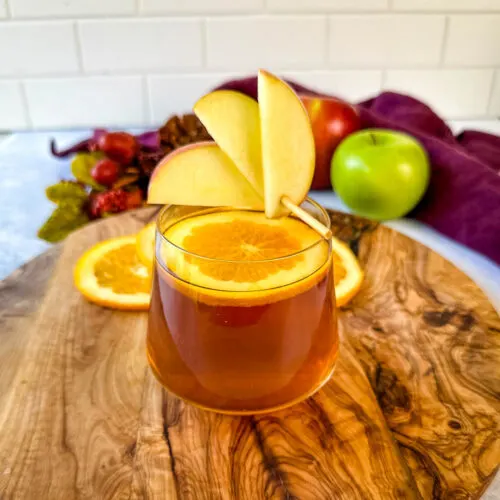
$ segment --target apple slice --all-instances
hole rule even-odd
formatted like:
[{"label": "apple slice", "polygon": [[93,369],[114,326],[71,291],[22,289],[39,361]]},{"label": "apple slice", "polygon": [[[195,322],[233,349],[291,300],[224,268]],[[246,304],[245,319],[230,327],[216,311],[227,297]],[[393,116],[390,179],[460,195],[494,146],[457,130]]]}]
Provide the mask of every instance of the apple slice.
[{"label": "apple slice", "polygon": [[258,103],[253,99],[239,92],[228,90],[221,90],[212,92],[199,99],[194,108],[195,113],[218,145],[236,165],[240,171],[258,193],[263,195],[264,189],[262,175],[260,118]]},{"label": "apple slice", "polygon": [[262,161],[265,192],[265,212],[267,217],[275,217],[289,213],[280,201],[285,195],[294,204],[299,205],[305,199],[313,178],[315,163],[315,147],[313,134],[310,121],[307,112],[300,99],[291,87],[277,77],[266,71],[260,70],[258,74],[258,90],[261,125]]},{"label": "apple slice", "polygon": [[149,183],[148,194],[148,204],[167,204],[205,206],[224,206],[247,209],[263,210],[264,206],[263,200],[255,191],[228,156],[213,142],[203,142],[185,146],[176,150],[164,158],[155,169]]}]

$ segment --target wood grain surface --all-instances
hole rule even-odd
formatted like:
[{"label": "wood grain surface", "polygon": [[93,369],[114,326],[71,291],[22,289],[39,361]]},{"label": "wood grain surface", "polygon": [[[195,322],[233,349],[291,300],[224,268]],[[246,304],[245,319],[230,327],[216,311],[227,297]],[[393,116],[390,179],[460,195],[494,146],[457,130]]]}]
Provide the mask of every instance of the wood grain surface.
[{"label": "wood grain surface", "polygon": [[209,499],[407,499],[477,499],[492,479],[500,462],[500,319],[477,286],[444,259],[423,246],[387,228],[332,211],[335,232],[358,253],[367,277],[358,298],[340,312],[342,343],[341,358],[332,379],[316,396],[287,410],[268,415],[239,418],[213,414],[191,407],[163,390],[150,373],[145,356],[146,314],[110,311],[87,303],[72,287],[72,267],[83,251],[101,239],[136,232],[152,215],[148,209],[89,225],[0,283],[0,499],[136,498]]}]

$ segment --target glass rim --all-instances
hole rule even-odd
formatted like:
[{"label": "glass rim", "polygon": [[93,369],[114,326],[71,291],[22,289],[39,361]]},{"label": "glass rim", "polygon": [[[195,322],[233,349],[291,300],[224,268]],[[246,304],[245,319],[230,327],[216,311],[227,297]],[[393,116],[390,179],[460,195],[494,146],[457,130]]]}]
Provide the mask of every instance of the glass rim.
[{"label": "glass rim", "polygon": [[[157,217],[155,225],[156,234],[160,236],[164,242],[181,252],[185,255],[206,261],[221,263],[244,264],[252,264],[269,263],[281,261],[299,256],[311,250],[323,242],[327,241],[318,232],[318,240],[306,247],[298,251],[283,256],[267,259],[251,260],[232,260],[209,257],[198,254],[185,249],[174,243],[167,238],[161,230],[160,225],[161,218],[169,209],[175,205],[170,204],[162,207]],[[306,197],[304,201],[306,201],[315,207],[321,214],[326,221],[321,221],[329,230],[331,227],[331,220],[325,208],[313,199]],[[240,209],[229,207],[205,207],[201,210],[228,211],[254,211],[256,210]],[[157,249],[155,243],[155,260],[157,257]],[[332,251],[330,244],[328,255]],[[192,217],[196,217],[196,212],[193,212]],[[187,215],[185,218],[191,217],[191,215]],[[172,226],[178,223],[174,222]]]}]

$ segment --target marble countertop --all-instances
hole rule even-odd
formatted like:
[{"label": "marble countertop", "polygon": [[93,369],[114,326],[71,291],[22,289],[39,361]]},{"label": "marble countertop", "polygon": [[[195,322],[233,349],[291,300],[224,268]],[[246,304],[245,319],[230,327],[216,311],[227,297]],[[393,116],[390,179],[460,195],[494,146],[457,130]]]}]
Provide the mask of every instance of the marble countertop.
[{"label": "marble countertop", "polygon": [[[89,136],[89,131],[18,133],[5,137],[0,135],[0,241],[0,280],[7,276],[17,267],[46,250],[50,245],[38,239],[36,234],[39,227],[53,210],[53,205],[45,197],[44,188],[61,179],[70,178],[69,161],[56,159],[51,156],[48,148],[50,139],[55,138],[58,144],[63,147]],[[387,223],[387,225],[421,242],[444,256],[471,277],[484,291],[496,309],[500,312],[500,267],[485,257],[443,236],[432,229],[416,221],[403,219]],[[500,121],[474,122],[451,122],[452,128],[457,132],[466,128],[489,131],[500,135]],[[349,211],[332,192],[312,192],[312,197],[327,207],[344,211]],[[500,499],[500,475],[482,498],[489,500]]]}]

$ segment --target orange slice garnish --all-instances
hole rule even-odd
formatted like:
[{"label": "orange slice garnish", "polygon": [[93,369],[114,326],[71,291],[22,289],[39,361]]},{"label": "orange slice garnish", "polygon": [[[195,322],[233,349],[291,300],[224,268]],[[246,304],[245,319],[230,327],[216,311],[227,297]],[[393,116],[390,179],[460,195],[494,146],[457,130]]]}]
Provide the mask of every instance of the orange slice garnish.
[{"label": "orange slice garnish", "polygon": [[[249,230],[248,235],[240,234],[244,229],[245,225],[240,223],[234,225],[234,234],[231,228],[231,224],[224,225],[220,234],[228,243],[226,251],[233,257],[229,260],[248,259],[257,259],[259,255],[265,254],[268,258],[273,258],[281,252],[285,252],[298,243],[287,239],[288,233],[285,228],[292,229],[284,225],[280,229],[286,233],[284,241],[288,241],[289,248],[273,246],[272,226],[277,226],[279,235],[279,226],[285,221],[291,220],[293,227],[299,227],[300,235],[305,226],[295,219],[289,218],[276,221],[265,219],[259,220],[259,224],[271,224],[271,229],[265,228],[262,241],[259,235],[262,228],[251,224],[258,224],[254,221],[248,226]],[[340,240],[334,237],[332,241],[334,276],[336,303],[338,307],[346,305],[358,292],[364,279],[364,274],[355,255],[348,246]],[[209,227],[203,228],[203,224],[198,222],[199,229],[189,236],[187,243],[192,253],[199,253],[219,260],[220,245],[219,234],[215,239],[210,237],[210,232],[219,228]],[[138,254],[142,263],[152,267],[154,259],[155,223],[150,223],[137,235]],[[210,275],[211,271],[210,267],[214,266],[213,270],[217,274],[226,272],[229,276],[233,275],[232,264],[201,262],[201,259],[191,258],[192,265],[197,260],[199,265]],[[178,234],[176,239],[178,244],[184,233],[189,235],[193,219],[185,219],[182,225],[173,228],[167,232],[168,238],[174,233]],[[269,273],[269,264],[262,266],[258,265],[252,266],[257,273]],[[185,278],[200,276],[192,268],[185,267]],[[245,281],[240,273],[235,280],[240,280],[241,288],[248,286],[255,289],[255,284],[245,285]],[[293,259],[284,259],[281,266],[289,266],[293,263]],[[206,285],[217,286],[216,277],[212,276],[214,281],[203,283]],[[311,239],[318,240],[318,235],[313,232],[308,235]],[[239,212],[253,218],[257,214],[250,212]],[[168,250],[169,244],[164,244],[164,251],[172,253],[172,249]],[[239,240],[242,236],[246,238],[244,245]],[[202,296],[206,293],[200,289],[198,293]],[[248,270],[251,266],[245,265]],[[192,293],[197,291],[193,288]],[[281,290],[288,292],[292,290]],[[182,288],[182,283],[178,284]],[[180,261],[177,266],[181,265]]]},{"label": "orange slice garnish", "polygon": [[74,273],[74,282],[78,290],[90,301],[103,306],[119,309],[132,310],[147,310],[149,306],[151,282],[151,274],[149,268],[143,265],[138,258],[136,251],[136,235],[107,240],[94,246],[83,255],[77,262]]},{"label": "orange slice garnish", "polygon": [[267,219],[263,213],[246,211],[223,211],[182,219],[166,230],[160,252],[163,267],[168,268],[174,276],[160,268],[161,277],[172,283],[184,292],[207,304],[248,305],[265,304],[293,296],[310,288],[325,276],[330,261],[327,242],[308,226],[299,220],[291,217],[279,219]]}]

